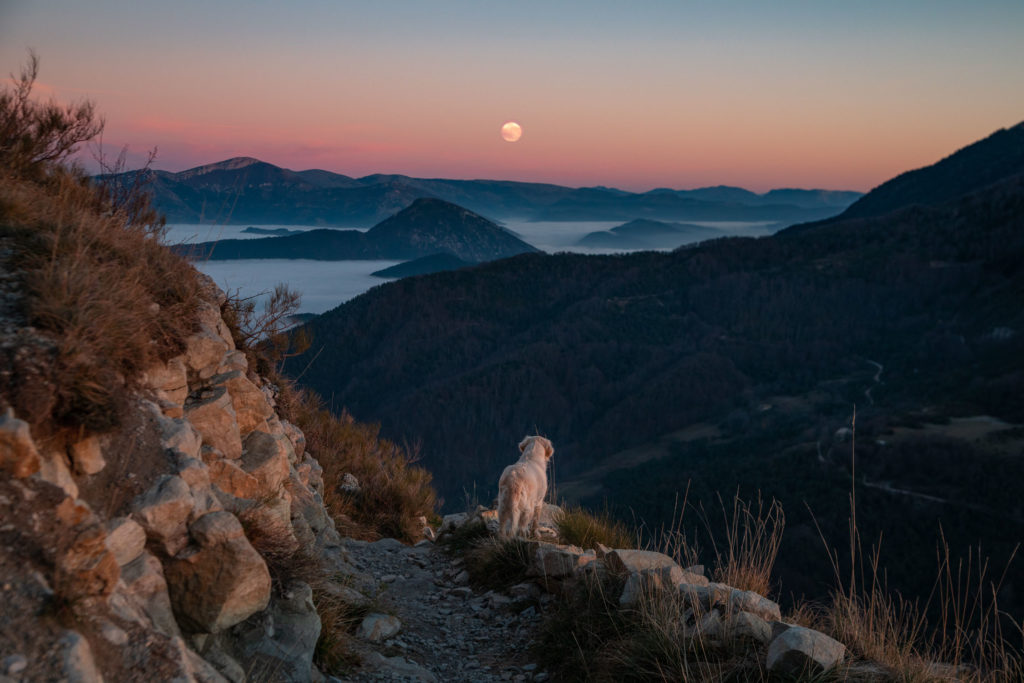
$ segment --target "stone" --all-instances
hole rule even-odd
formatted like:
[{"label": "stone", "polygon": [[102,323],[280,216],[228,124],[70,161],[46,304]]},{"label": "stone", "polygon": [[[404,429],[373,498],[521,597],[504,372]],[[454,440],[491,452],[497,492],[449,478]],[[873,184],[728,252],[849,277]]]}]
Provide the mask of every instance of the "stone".
[{"label": "stone", "polygon": [[313,656],[321,630],[321,622],[313,602],[313,594],[310,586],[302,582],[292,582],[278,595],[273,596],[266,610],[254,615],[230,631],[243,661],[259,661],[270,666],[263,667],[273,671],[273,681],[305,682],[310,680]]},{"label": "stone", "polygon": [[267,402],[263,392],[242,373],[236,370],[228,374],[224,383],[231,397],[233,407],[236,413],[236,418],[240,434],[243,438],[252,431],[259,429],[267,430],[266,420],[273,414],[273,410]]},{"label": "stone", "polygon": [[87,640],[77,632],[68,630],[63,632],[58,641],[58,647],[61,654],[62,670],[65,680],[69,683],[101,683],[103,679],[95,664],[91,648]]},{"label": "stone", "polygon": [[698,613],[706,613],[716,607],[726,607],[734,589],[723,584],[713,583],[704,586],[693,584],[682,583],[677,586],[677,590],[688,606]]},{"label": "stone", "polygon": [[370,598],[351,587],[345,585],[332,582],[328,582],[323,585],[323,590],[334,598],[351,607],[360,608],[368,607],[372,602]]},{"label": "stone", "polygon": [[373,642],[381,642],[390,638],[397,634],[401,628],[401,622],[396,616],[377,613],[371,613],[364,618],[360,625],[358,633],[360,637]]},{"label": "stone", "polygon": [[69,452],[75,473],[81,475],[92,475],[101,471],[106,465],[99,440],[96,436],[91,436],[70,445]]},{"label": "stone", "polygon": [[153,554],[144,551],[139,557],[121,568],[121,578],[132,602],[140,608],[150,620],[153,627],[159,632],[170,637],[180,636],[180,631],[172,610],[166,582],[161,564]]},{"label": "stone", "polygon": [[541,589],[534,583],[528,582],[512,585],[508,590],[508,594],[515,600],[520,601],[538,600],[541,596]]},{"label": "stone", "polygon": [[165,363],[156,363],[144,372],[142,382],[156,390],[162,391],[167,400],[178,405],[183,405],[188,393],[186,359],[182,356],[177,356],[170,359]]},{"label": "stone", "polygon": [[531,576],[540,576],[552,578],[561,578],[573,576],[576,570],[592,561],[596,560],[596,554],[592,551],[584,552],[581,548],[570,545],[553,545],[539,542],[534,553],[533,560],[527,574]]},{"label": "stone", "polygon": [[241,465],[243,469],[257,479],[264,494],[276,492],[280,490],[289,477],[290,465],[289,460],[293,455],[292,448],[286,437],[253,430],[245,439]]},{"label": "stone", "polygon": [[781,620],[781,614],[779,605],[773,601],[753,591],[742,591],[733,589],[729,595],[728,602],[731,611],[745,611],[758,616],[768,622]]},{"label": "stone", "polygon": [[653,551],[621,549],[616,549],[607,553],[604,560],[609,570],[615,573],[625,574],[648,569],[657,569],[668,567],[678,566],[673,559],[666,555]]},{"label": "stone", "polygon": [[441,530],[443,532],[453,531],[466,524],[469,520],[469,514],[463,512],[444,515],[442,519]]},{"label": "stone", "polygon": [[39,472],[41,467],[41,460],[37,449],[31,435],[30,428],[27,422],[14,418],[12,413],[0,415],[0,471],[6,472],[16,478],[24,478]]},{"label": "stone", "polygon": [[190,421],[178,418],[172,418],[161,415],[158,419],[160,431],[161,444],[166,449],[177,453],[185,457],[200,458],[202,439],[201,435]]},{"label": "stone", "polygon": [[185,406],[185,416],[202,436],[202,443],[217,449],[226,457],[232,459],[240,459],[242,452],[242,443],[239,433],[236,414],[226,387],[218,386],[205,391],[195,398],[190,397]]},{"label": "stone", "polygon": [[285,435],[289,440],[292,445],[295,454],[297,458],[301,458],[305,454],[306,440],[304,434],[296,425],[281,419],[280,423]]},{"label": "stone", "polygon": [[149,540],[167,555],[172,556],[184,548],[188,543],[187,524],[194,505],[194,500],[189,486],[181,477],[169,475],[161,475],[151,487],[132,502],[133,517],[144,529]]},{"label": "stone", "polygon": [[187,338],[184,359],[188,369],[198,374],[199,378],[206,379],[215,374],[226,354],[235,348],[229,334],[223,332],[223,322],[217,309],[209,303],[203,302],[196,314],[200,324],[199,331]]},{"label": "stone", "polygon": [[56,450],[49,450],[42,455],[39,460],[39,469],[35,476],[57,486],[63,490],[67,496],[74,499],[78,497],[79,489],[72,475],[67,457],[65,452]]},{"label": "stone", "polygon": [[729,621],[729,627],[733,638],[748,638],[762,644],[766,644],[770,642],[772,638],[772,628],[770,624],[758,616],[749,612],[741,611],[731,617]]},{"label": "stone", "polygon": [[358,479],[350,473],[345,473],[342,478],[342,480],[338,487],[338,492],[354,496],[360,494],[361,488]]},{"label": "stone", "polygon": [[182,626],[193,632],[217,633],[246,619],[253,614],[266,608],[270,598],[271,582],[268,569],[262,558],[249,543],[237,518],[229,512],[219,511],[205,515],[192,524],[189,531],[199,548],[192,547],[166,563],[165,572],[172,604]]},{"label": "stone", "polygon": [[139,557],[145,549],[146,533],[143,527],[129,517],[119,517],[108,521],[105,525],[106,533],[105,544],[107,548],[113,555],[119,566],[127,565]]},{"label": "stone", "polygon": [[236,461],[228,460],[216,460],[209,464],[208,469],[210,481],[222,491],[236,497],[241,498],[255,499],[261,496],[261,488],[258,480],[239,466]]},{"label": "stone", "polygon": [[792,677],[814,675],[829,670],[842,661],[845,655],[845,645],[818,631],[793,625],[773,639],[769,645],[766,657],[766,668],[771,672]]},{"label": "stone", "polygon": [[57,593],[70,600],[93,596],[106,597],[113,591],[120,576],[120,568],[114,556],[107,548],[105,544],[106,533],[101,525],[93,524],[80,531],[70,546],[58,554],[56,561],[55,580]]}]

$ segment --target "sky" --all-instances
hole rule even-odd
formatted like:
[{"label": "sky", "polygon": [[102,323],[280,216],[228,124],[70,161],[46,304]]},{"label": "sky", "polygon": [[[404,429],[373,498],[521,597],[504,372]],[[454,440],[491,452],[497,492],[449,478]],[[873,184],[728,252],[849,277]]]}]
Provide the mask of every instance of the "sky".
[{"label": "sky", "polygon": [[[0,0],[0,74],[17,73],[31,47],[42,60],[37,92],[64,101],[90,97],[105,117],[104,149],[110,154],[127,144],[131,161],[157,147],[155,167],[175,171],[236,156],[252,156],[291,169],[320,168],[356,177],[376,173],[399,173],[421,177],[490,178],[641,190],[731,184],[762,192],[779,186],[867,190],[903,171],[929,164],[992,132],[1024,121],[1024,3],[1020,0],[815,0],[652,1],[497,0],[174,0]],[[501,139],[500,128],[509,119],[522,124],[523,136],[512,144]]]}]

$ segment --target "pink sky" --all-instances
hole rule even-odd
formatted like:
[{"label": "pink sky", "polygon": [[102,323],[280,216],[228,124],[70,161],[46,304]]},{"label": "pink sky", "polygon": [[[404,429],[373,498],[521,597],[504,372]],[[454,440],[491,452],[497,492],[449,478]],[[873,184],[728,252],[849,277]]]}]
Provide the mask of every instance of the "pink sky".
[{"label": "pink sky", "polygon": [[[899,172],[934,162],[954,150],[1024,118],[1022,87],[1024,2],[989,2],[968,8],[952,2],[860,3],[853,7],[800,3],[633,3],[521,3],[509,17],[487,9],[487,3],[447,0],[430,3],[294,3],[284,7],[230,0],[220,3],[181,2],[159,8],[112,0],[34,3],[18,0],[0,9],[0,55],[7,71],[17,71],[30,46],[42,57],[41,82],[63,100],[91,96],[107,119],[107,147],[128,146],[135,157],[158,146],[157,168],[178,170],[235,156],[253,156],[292,169],[321,168],[354,176],[380,172],[428,177],[491,178],[642,189],[730,184],[763,191],[777,186],[867,190]],[[522,140],[504,143],[499,126],[510,118],[523,124]]]}]

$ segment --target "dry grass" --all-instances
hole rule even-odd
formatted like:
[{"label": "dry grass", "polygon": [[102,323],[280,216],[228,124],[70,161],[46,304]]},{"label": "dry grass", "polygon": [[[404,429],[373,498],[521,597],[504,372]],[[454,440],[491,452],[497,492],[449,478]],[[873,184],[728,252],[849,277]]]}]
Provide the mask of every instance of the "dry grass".
[{"label": "dry grass", "polygon": [[247,537],[253,547],[263,558],[267,565],[274,587],[281,591],[291,583],[299,581],[314,586],[323,580],[324,569],[319,559],[297,541],[292,531],[290,524],[257,507],[243,512],[238,516]]},{"label": "dry grass", "polygon": [[[424,469],[414,465],[414,459],[401,447],[379,436],[379,426],[359,423],[346,413],[336,417],[324,408],[321,401],[312,393],[281,382],[279,410],[285,418],[297,425],[305,433],[307,448],[318,460],[323,468],[325,504],[337,523],[343,527],[348,523],[349,531],[358,532],[351,522],[372,535],[392,537],[409,542],[418,541],[422,535],[422,527],[416,518],[432,514],[436,500],[436,493],[430,485],[432,475]],[[358,479],[360,490],[357,495],[342,491],[341,484],[345,473],[350,473]]]},{"label": "dry grass", "polygon": [[563,508],[562,514],[555,521],[561,542],[576,545],[585,549],[596,548],[598,543],[613,549],[640,547],[639,534],[622,521],[615,519],[608,510],[597,515],[578,506]]},{"label": "dry grass", "polygon": [[4,266],[19,274],[24,322],[39,331],[39,343],[24,344],[6,358],[8,370],[0,375],[0,394],[32,425],[103,432],[120,422],[120,399],[148,365],[181,352],[184,339],[193,331],[194,312],[203,292],[193,267],[158,243],[163,225],[140,193],[126,200],[95,184],[80,171],[60,164],[69,152],[103,128],[93,117],[91,106],[78,105],[64,109],[54,104],[36,104],[29,96],[31,80],[0,94],[0,241],[14,252]]},{"label": "dry grass", "polygon": [[[725,543],[720,545],[712,535],[712,545],[715,554],[716,566],[713,572],[714,580],[742,590],[749,590],[767,596],[772,593],[773,585],[771,575],[779,549],[785,524],[785,518],[781,505],[774,499],[766,506],[759,493],[757,498],[752,504],[734,495],[731,513],[720,499],[723,518],[725,522]],[[712,527],[707,524],[709,534]]]},{"label": "dry grass", "polygon": [[465,553],[465,565],[474,583],[489,589],[504,590],[527,579],[527,573],[536,544],[521,538],[503,539],[489,536],[480,540]]}]

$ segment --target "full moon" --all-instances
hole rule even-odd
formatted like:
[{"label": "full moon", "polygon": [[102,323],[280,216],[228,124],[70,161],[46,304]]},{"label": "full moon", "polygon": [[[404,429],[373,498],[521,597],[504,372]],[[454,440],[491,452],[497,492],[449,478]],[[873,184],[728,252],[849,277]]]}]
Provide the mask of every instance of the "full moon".
[{"label": "full moon", "polygon": [[515,142],[519,140],[522,134],[522,129],[520,125],[513,121],[509,121],[504,123],[501,129],[501,135],[504,140],[508,142]]}]

